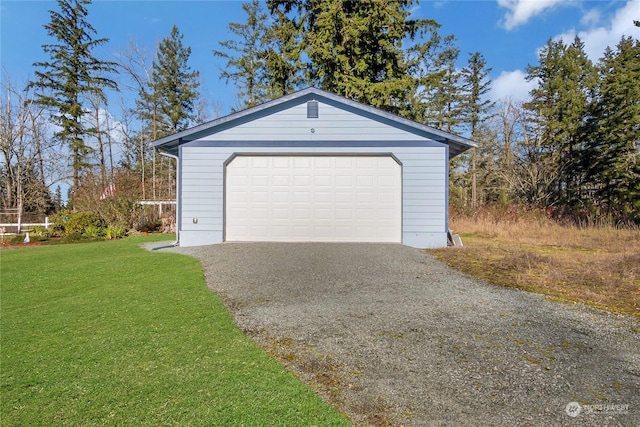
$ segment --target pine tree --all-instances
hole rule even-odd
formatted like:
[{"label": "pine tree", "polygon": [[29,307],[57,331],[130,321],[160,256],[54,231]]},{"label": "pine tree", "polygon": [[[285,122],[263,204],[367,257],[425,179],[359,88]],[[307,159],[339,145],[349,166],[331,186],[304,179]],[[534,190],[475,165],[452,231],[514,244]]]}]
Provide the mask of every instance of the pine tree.
[{"label": "pine tree", "polygon": [[579,173],[582,153],[585,143],[584,124],[592,102],[597,81],[597,74],[595,68],[584,52],[584,43],[577,37],[569,47],[561,41],[549,41],[541,51],[538,66],[528,66],[528,80],[539,80],[538,86],[531,91],[531,101],[525,106],[536,114],[538,127],[542,142],[558,171],[558,178],[555,198],[555,202],[565,205],[578,205],[581,201],[581,191],[584,180],[583,174]]},{"label": "pine tree", "polygon": [[436,128],[443,129],[449,132],[453,132],[459,129],[462,119],[461,113],[462,95],[461,74],[457,71],[456,66],[460,51],[455,45],[455,37],[452,35],[444,37],[441,49],[436,58],[435,67],[441,78],[440,82],[433,89],[432,95],[427,99],[428,107],[426,120],[428,124],[432,124]]},{"label": "pine tree", "polygon": [[415,80],[408,72],[408,66],[402,46],[403,42],[415,40],[417,36],[427,30],[433,21],[409,19],[410,9],[415,0],[405,0],[396,2],[345,0],[273,0],[268,2],[271,13],[278,12],[290,22],[292,28],[299,27],[302,32],[301,48],[309,61],[307,68],[307,81],[316,83],[324,89],[369,105],[406,116],[411,114],[410,103],[416,87]]},{"label": "pine tree", "polygon": [[434,124],[431,119],[433,115],[431,100],[444,77],[444,71],[438,67],[438,58],[442,49],[442,39],[438,32],[439,24],[432,22],[428,31],[430,37],[421,37],[422,41],[408,48],[405,53],[405,60],[408,65],[408,72],[416,82],[416,90],[412,98],[412,108],[413,114],[410,118],[419,122],[427,124]]},{"label": "pine tree", "polygon": [[35,80],[28,85],[37,89],[36,102],[50,108],[53,112],[52,118],[61,129],[55,136],[63,143],[70,147],[72,154],[73,178],[73,190],[78,187],[82,170],[88,167],[87,156],[91,150],[84,140],[91,133],[82,122],[82,118],[86,111],[82,100],[89,95],[94,95],[104,99],[104,88],[117,89],[117,83],[108,77],[110,73],[117,72],[115,63],[98,59],[92,54],[95,48],[108,42],[107,38],[94,38],[96,31],[85,18],[88,14],[87,5],[91,4],[91,0],[58,0],[59,11],[50,10],[50,23],[44,26],[50,36],[56,40],[56,44],[43,45],[43,50],[50,55],[50,61],[36,62]]},{"label": "pine tree", "polygon": [[[492,68],[487,68],[486,61],[480,52],[471,53],[468,61],[468,65],[461,71],[462,87],[463,93],[461,99],[461,112],[462,122],[467,125],[472,139],[479,142],[481,136],[479,130],[481,124],[488,116],[490,111],[495,107],[495,103],[485,98],[491,87],[491,81],[488,76]],[[477,192],[477,176],[478,150],[473,149],[471,155],[472,206],[476,208],[478,199]]]},{"label": "pine tree", "polygon": [[487,67],[486,61],[480,51],[470,54],[467,65],[461,72],[462,87],[461,104],[461,114],[462,120],[467,126],[473,140],[481,123],[495,106],[495,102],[485,98],[491,87],[491,82],[489,75],[492,69]]},{"label": "pine tree", "polygon": [[55,190],[54,195],[52,202],[53,207],[53,211],[56,212],[61,210],[64,209],[64,203],[62,197],[62,193],[60,185],[58,185]]},{"label": "pine tree", "polygon": [[238,40],[227,40],[218,43],[224,50],[213,50],[214,55],[228,60],[225,66],[221,71],[220,77],[225,79],[227,83],[232,80],[237,90],[238,99],[244,107],[252,107],[265,101],[265,94],[268,90],[265,80],[266,67],[265,60],[267,53],[267,34],[269,30],[267,23],[267,16],[258,0],[252,0],[252,3],[243,3],[242,8],[248,17],[246,23],[232,23],[228,24],[228,30],[239,38]]},{"label": "pine tree", "polygon": [[[183,37],[179,32],[178,27],[174,25],[169,36],[164,38],[158,45],[155,57],[152,63],[149,81],[145,84],[140,86],[139,97],[137,101],[139,118],[143,121],[144,128],[139,136],[141,142],[158,139],[183,130],[192,124],[196,117],[196,104],[199,94],[199,72],[191,70],[188,61],[191,54],[191,48],[183,45],[182,41]],[[163,157],[159,157],[154,151],[152,155],[151,180],[152,189],[151,193],[152,199],[174,197],[175,167],[173,162],[169,162]],[[145,154],[142,143],[141,154],[143,161]],[[142,192],[144,197],[148,196],[146,189]]]},{"label": "pine tree", "polygon": [[140,115],[142,119],[146,121],[151,128],[152,139],[156,139],[183,130],[188,127],[195,116],[195,104],[199,94],[199,72],[191,70],[188,61],[191,54],[191,48],[183,45],[182,41],[183,37],[179,32],[178,27],[174,25],[169,36],[164,38],[158,46],[155,59],[152,64],[150,80],[148,88],[142,88],[138,102]]},{"label": "pine tree", "polygon": [[268,29],[265,40],[266,47],[265,58],[265,77],[267,90],[266,95],[267,99],[273,99],[293,92],[304,86],[312,86],[316,84],[307,72],[307,65],[303,63],[302,56],[303,42],[303,19],[288,19],[285,14],[279,10],[273,10],[272,15],[273,23]]},{"label": "pine tree", "polygon": [[611,215],[624,220],[632,220],[640,224],[640,64],[640,41],[624,36],[618,44],[616,50],[607,49],[599,65],[601,80],[598,101],[595,106],[592,121],[593,137],[589,146],[588,168],[589,176],[595,185],[599,204],[605,207]]}]

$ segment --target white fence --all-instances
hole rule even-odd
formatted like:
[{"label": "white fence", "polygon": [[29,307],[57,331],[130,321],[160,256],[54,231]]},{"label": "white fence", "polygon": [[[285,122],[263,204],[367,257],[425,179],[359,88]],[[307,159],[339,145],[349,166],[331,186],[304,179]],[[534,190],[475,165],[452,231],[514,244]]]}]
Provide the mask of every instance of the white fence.
[{"label": "white fence", "polygon": [[31,227],[38,226],[45,227],[47,230],[50,226],[49,217],[46,217],[44,223],[23,223],[19,222],[17,223],[0,223],[0,234],[5,235],[16,234],[20,234],[23,230],[27,230]]}]

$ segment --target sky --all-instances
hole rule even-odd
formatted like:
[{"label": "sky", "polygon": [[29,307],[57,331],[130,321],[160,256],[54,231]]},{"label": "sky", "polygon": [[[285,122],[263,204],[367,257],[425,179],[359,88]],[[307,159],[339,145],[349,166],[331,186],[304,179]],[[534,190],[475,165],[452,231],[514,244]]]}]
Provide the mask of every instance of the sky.
[{"label": "sky", "polygon": [[[577,34],[584,40],[586,53],[596,62],[607,46],[615,47],[622,35],[640,38],[640,28],[634,27],[633,20],[640,20],[640,0],[423,0],[412,8],[412,17],[433,19],[441,24],[440,35],[454,34],[461,52],[458,66],[462,69],[471,53],[478,51],[483,54],[491,70],[492,88],[490,98],[494,100],[524,100],[535,83],[525,81],[527,65],[537,65],[537,52],[550,39],[562,39],[570,43]],[[109,38],[110,42],[95,53],[99,58],[112,60],[133,41],[152,52],[159,41],[169,35],[172,26],[176,24],[184,37],[183,43],[193,49],[189,63],[192,68],[200,71],[202,90],[209,100],[218,105],[218,114],[227,114],[237,104],[233,85],[218,78],[225,60],[213,56],[212,50],[221,48],[217,43],[234,37],[227,29],[229,22],[245,22],[246,16],[241,7],[242,2],[233,0],[95,0],[89,7],[88,20],[97,31],[97,36]],[[13,84],[20,86],[33,77],[33,63],[47,59],[41,45],[52,42],[43,26],[49,22],[48,10],[57,8],[56,1],[28,0],[0,0],[0,59],[3,81],[9,76]]]}]

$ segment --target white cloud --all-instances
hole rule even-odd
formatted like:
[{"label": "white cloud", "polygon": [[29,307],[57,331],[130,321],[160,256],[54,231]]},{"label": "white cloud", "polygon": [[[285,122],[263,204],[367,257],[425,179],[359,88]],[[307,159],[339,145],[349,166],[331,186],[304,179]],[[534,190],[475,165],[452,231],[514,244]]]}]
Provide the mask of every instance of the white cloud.
[{"label": "white cloud", "polygon": [[585,26],[591,26],[596,24],[600,22],[601,16],[601,12],[597,9],[591,9],[591,10],[585,13],[581,19],[581,24]]},{"label": "white cloud", "polygon": [[526,73],[521,70],[516,70],[512,71],[502,71],[497,78],[493,80],[491,90],[489,94],[489,98],[494,101],[501,101],[510,99],[515,102],[525,101],[529,96],[529,92],[538,85],[536,80],[530,81],[526,81]]},{"label": "white cloud", "polygon": [[576,32],[575,30],[569,31],[553,38],[556,40],[561,40],[568,44],[572,43],[577,34],[585,45],[584,50],[592,61],[597,61],[602,55],[606,47],[609,46],[613,49],[618,43],[623,35],[636,37],[640,36],[640,29],[634,26],[633,20],[640,20],[640,0],[628,0],[626,4],[616,11],[610,23],[605,26],[598,27],[583,31]]},{"label": "white cloud", "polygon": [[503,22],[504,27],[508,30],[512,29],[527,22],[531,18],[547,10],[567,2],[565,0],[498,0],[498,6],[508,9]]}]

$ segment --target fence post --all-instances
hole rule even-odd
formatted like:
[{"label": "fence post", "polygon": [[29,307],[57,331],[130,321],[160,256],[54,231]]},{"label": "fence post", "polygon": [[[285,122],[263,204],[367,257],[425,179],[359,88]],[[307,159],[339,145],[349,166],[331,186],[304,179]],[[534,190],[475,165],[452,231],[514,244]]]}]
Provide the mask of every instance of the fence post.
[{"label": "fence post", "polygon": [[49,225],[49,218],[47,215],[45,218],[45,229],[47,229],[48,231]]}]

